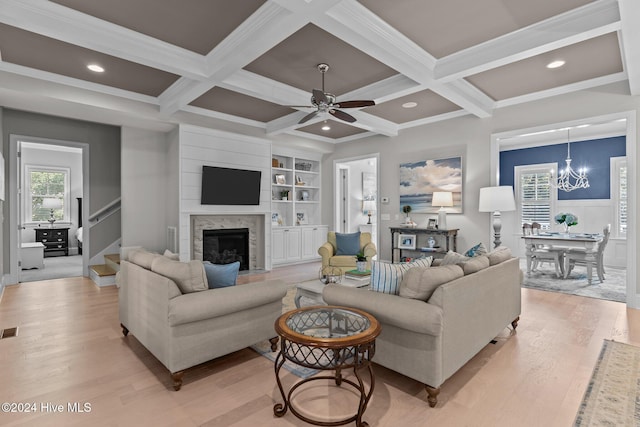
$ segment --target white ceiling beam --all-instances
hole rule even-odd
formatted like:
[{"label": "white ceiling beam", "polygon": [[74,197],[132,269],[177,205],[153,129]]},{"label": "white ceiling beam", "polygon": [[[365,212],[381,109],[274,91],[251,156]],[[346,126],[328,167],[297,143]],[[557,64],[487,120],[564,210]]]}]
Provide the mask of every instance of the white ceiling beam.
[{"label": "white ceiling beam", "polygon": [[82,13],[46,0],[0,0],[0,22],[47,37],[65,42],[161,70],[195,79],[205,79],[205,61],[203,56],[190,51]]},{"label": "white ceiling beam", "polygon": [[535,101],[556,96],[588,89],[614,83],[627,80],[628,77],[626,72],[622,72],[613,74],[562,86],[550,89],[523,95],[503,100],[497,101],[495,108],[501,108]]},{"label": "white ceiling beam", "polygon": [[467,91],[457,92],[457,87],[453,86],[447,87],[433,78],[433,71],[436,64],[435,58],[362,5],[355,1],[344,1],[328,11],[326,16],[319,17],[313,21],[322,28],[418,83],[441,94],[452,94],[456,92],[453,98],[449,98],[458,105],[478,117],[490,117],[493,100],[480,91]]},{"label": "white ceiling beam", "polygon": [[302,90],[243,69],[240,69],[223,81],[219,86],[240,93],[280,105],[307,105],[311,106],[311,92]]},{"label": "white ceiling beam", "polygon": [[621,23],[621,33],[623,57],[625,62],[625,68],[628,76],[631,95],[637,96],[640,95],[640,25],[637,24],[640,22],[640,1],[636,0],[619,0],[620,11],[622,16]]},{"label": "white ceiling beam", "polygon": [[284,133],[288,133],[302,127],[310,125],[326,120],[325,116],[321,114],[311,119],[303,124],[298,124],[299,121],[306,115],[314,110],[310,110],[306,112],[300,111],[272,120],[266,124],[266,133],[269,135],[275,135]]},{"label": "white ceiling beam", "polygon": [[620,28],[620,16],[617,0],[600,0],[584,6],[477,45],[452,54],[437,61],[434,72],[434,77],[441,82],[449,82],[541,54],[553,50],[616,31]]}]

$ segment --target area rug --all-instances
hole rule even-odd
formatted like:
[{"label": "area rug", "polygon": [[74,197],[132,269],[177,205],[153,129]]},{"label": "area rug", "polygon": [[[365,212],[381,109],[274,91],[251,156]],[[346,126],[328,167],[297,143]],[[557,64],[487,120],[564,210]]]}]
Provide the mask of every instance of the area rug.
[{"label": "area rug", "polygon": [[556,277],[554,266],[546,263],[538,267],[536,271],[526,273],[526,259],[520,259],[520,267],[524,273],[524,278],[523,287],[548,291],[552,291],[588,297],[620,302],[626,302],[626,269],[622,269],[607,267],[605,274],[605,281],[601,284],[594,270],[591,286],[588,283],[585,267],[575,267],[567,279],[560,279]]},{"label": "area rug", "polygon": [[623,426],[632,427],[640,426],[640,347],[630,345],[613,341],[605,340],[603,346],[575,420],[574,426],[585,427]]},{"label": "area rug", "polygon": [[[284,364],[283,368],[297,376],[304,379],[308,378],[320,372],[317,370],[300,366],[287,360]],[[280,340],[278,343],[278,349],[274,352],[271,351],[271,346],[270,341],[266,340],[250,347],[263,356],[274,362],[280,350]],[[283,299],[283,306],[282,313],[295,309],[294,299],[296,291],[295,287],[291,288]]]}]

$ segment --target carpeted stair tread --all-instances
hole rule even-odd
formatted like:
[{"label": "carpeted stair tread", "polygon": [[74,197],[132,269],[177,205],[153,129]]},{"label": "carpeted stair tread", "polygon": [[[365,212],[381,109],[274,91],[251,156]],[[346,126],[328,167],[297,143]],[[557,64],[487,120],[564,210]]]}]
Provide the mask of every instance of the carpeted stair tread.
[{"label": "carpeted stair tread", "polygon": [[97,276],[101,277],[112,276],[116,274],[116,271],[110,267],[105,264],[100,264],[102,265],[93,265],[89,268],[94,271]]}]

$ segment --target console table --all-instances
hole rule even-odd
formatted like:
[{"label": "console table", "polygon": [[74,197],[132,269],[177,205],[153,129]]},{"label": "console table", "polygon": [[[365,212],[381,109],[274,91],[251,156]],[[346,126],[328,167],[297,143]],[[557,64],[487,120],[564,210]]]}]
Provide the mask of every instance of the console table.
[{"label": "console table", "polygon": [[[459,229],[434,229],[407,227],[400,226],[398,227],[390,227],[391,234],[392,256],[392,262],[397,262],[402,260],[404,251],[414,254],[431,254],[435,256],[442,256],[450,250],[457,251],[457,233]],[[421,235],[432,236],[444,236],[445,244],[444,248],[440,247],[433,250],[422,250],[427,246],[425,242],[419,243],[417,238]],[[415,243],[416,243],[415,249],[400,248],[398,242],[398,236],[401,235],[416,235]]]}]

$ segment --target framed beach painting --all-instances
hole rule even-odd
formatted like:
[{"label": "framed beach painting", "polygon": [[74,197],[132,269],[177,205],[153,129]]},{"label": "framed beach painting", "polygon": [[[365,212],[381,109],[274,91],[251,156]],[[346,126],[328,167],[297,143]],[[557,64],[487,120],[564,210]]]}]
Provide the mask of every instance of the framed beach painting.
[{"label": "framed beach painting", "polygon": [[431,204],[434,191],[445,191],[452,192],[453,198],[453,207],[445,208],[448,213],[463,213],[463,196],[462,185],[463,181],[462,156],[429,160],[400,164],[400,209],[407,205],[411,207],[411,213],[437,213],[440,208]]}]

